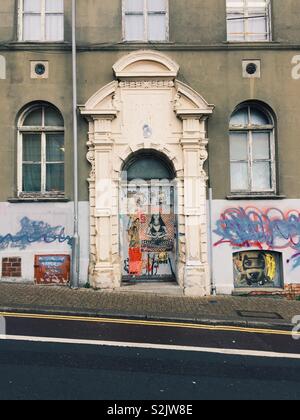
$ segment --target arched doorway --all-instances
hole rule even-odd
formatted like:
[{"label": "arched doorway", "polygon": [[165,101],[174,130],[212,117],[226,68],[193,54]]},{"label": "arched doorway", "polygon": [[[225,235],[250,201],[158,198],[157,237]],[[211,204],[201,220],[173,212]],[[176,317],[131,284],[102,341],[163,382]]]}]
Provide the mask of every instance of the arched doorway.
[{"label": "arched doorway", "polygon": [[177,224],[175,171],[171,162],[160,152],[150,149],[134,153],[127,159],[123,167],[120,198],[121,199],[120,208],[122,209],[120,223],[120,238],[122,261],[123,261],[122,278],[123,282],[143,282],[176,281],[177,261]]}]

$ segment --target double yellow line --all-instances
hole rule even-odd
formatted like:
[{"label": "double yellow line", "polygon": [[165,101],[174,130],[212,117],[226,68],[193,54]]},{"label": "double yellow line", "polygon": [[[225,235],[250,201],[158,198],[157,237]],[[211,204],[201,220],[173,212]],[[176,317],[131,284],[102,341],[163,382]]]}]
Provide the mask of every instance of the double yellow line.
[{"label": "double yellow line", "polygon": [[295,332],[284,330],[278,330],[240,327],[216,325],[209,325],[180,322],[172,322],[140,320],[109,318],[101,318],[78,316],[66,316],[54,315],[32,314],[4,312],[0,312],[0,317],[8,318],[31,319],[77,322],[83,322],[103,324],[129,325],[134,326],[162,327],[184,329],[211,331],[238,332],[250,334],[256,334],[300,337],[300,332]]}]

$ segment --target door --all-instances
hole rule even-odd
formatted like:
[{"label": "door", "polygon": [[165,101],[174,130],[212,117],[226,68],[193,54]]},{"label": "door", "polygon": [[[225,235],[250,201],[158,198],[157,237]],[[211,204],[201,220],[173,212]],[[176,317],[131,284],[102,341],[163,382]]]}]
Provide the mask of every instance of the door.
[{"label": "door", "polygon": [[121,252],[123,263],[123,281],[128,282],[176,281],[176,248],[177,226],[175,214],[175,187],[168,182],[154,181],[144,181],[137,184],[131,183],[122,186],[121,198],[123,210],[121,218]]}]

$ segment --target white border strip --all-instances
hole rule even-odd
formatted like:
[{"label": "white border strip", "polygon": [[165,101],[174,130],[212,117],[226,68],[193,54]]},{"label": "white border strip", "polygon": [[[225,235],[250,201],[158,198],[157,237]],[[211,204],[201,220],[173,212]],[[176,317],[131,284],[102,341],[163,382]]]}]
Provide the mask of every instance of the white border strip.
[{"label": "white border strip", "polygon": [[146,343],[113,342],[113,341],[84,340],[74,339],[51,338],[43,337],[17,336],[11,335],[0,335],[0,340],[13,341],[34,342],[47,343],[68,344],[110,347],[129,348],[145,349],[166,350],[181,351],[218,354],[224,355],[245,356],[254,357],[273,358],[296,359],[300,360],[300,354],[269,352],[248,350],[228,349],[224,349],[199,347],[187,346],[165,345]]}]

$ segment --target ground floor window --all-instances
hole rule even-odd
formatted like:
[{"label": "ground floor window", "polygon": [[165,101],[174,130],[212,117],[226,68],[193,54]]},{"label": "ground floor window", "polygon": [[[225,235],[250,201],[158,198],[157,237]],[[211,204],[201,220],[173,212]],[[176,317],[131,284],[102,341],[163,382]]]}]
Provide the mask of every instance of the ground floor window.
[{"label": "ground floor window", "polygon": [[61,114],[54,107],[39,104],[29,108],[29,110],[23,114],[19,127],[19,186],[18,184],[19,195],[25,194],[48,195],[62,195],[64,192],[64,169],[65,155],[64,132],[64,123]]}]

